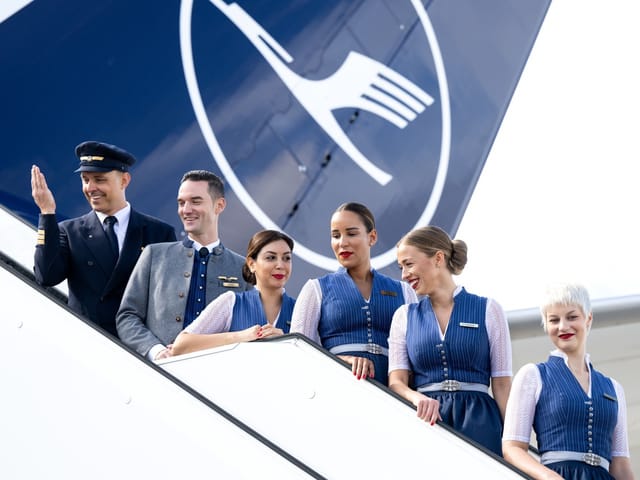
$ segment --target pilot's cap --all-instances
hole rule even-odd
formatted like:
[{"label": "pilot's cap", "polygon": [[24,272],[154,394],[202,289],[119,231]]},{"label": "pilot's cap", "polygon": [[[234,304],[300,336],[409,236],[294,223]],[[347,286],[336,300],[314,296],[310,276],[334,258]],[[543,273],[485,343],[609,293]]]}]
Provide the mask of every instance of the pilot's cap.
[{"label": "pilot's cap", "polygon": [[75,150],[76,155],[80,161],[80,167],[73,173],[84,172],[108,172],[114,170],[127,172],[129,168],[136,160],[134,156],[128,152],[114,145],[96,141],[86,141],[79,144]]}]

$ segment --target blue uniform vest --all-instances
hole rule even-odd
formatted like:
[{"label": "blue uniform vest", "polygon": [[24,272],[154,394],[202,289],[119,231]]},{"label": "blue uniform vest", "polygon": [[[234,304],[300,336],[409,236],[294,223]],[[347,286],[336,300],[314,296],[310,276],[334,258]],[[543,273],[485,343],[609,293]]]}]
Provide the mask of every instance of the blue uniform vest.
[{"label": "blue uniform vest", "polygon": [[345,269],[340,269],[338,272],[320,277],[319,281],[322,292],[321,316],[318,329],[323,347],[329,349],[338,345],[354,343],[362,344],[367,343],[374,343],[388,348],[388,338],[392,317],[396,309],[404,303],[402,287],[399,281],[373,271],[373,283],[370,301],[367,303]]},{"label": "blue uniform vest", "polygon": [[561,357],[551,355],[547,362],[538,364],[542,382],[542,388],[536,408],[533,426],[537,436],[538,448],[541,453],[549,451],[572,451],[596,454],[610,461],[613,432],[617,423],[618,407],[616,392],[612,381],[590,366],[591,372],[592,394],[591,398],[586,394]]},{"label": "blue uniform vest", "polygon": [[[322,293],[321,315],[318,330],[322,345],[326,349],[345,344],[376,344],[388,349],[388,339],[391,322],[395,310],[405,303],[401,282],[372,270],[373,278],[371,297],[367,303],[346,270],[342,268],[335,273],[318,278]],[[368,358],[374,362],[375,379],[386,385],[388,373],[388,356],[357,351],[344,353],[346,354]]]},{"label": "blue uniform vest", "polygon": [[[241,292],[236,292],[236,298],[232,314],[232,319],[229,331],[241,331],[256,325],[263,325],[267,323],[267,319],[263,308],[258,289]],[[275,327],[282,329],[285,334],[290,332],[291,318],[295,300],[284,292],[282,299],[282,306]]]},{"label": "blue uniform vest", "polygon": [[443,341],[440,337],[438,322],[429,298],[425,298],[416,304],[410,304],[408,309],[406,343],[409,358],[416,388],[426,384],[452,380],[489,385],[491,374],[490,345],[485,323],[487,299],[476,295],[470,294],[463,288],[454,298],[454,306]]}]

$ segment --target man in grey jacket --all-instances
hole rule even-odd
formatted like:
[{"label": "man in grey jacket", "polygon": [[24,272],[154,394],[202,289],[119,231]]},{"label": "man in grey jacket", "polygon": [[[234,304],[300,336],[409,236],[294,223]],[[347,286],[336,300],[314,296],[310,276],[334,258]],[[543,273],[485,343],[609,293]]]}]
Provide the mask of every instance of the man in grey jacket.
[{"label": "man in grey jacket", "polygon": [[182,241],[150,245],[143,251],[130,277],[116,319],[118,335],[123,342],[150,360],[154,361],[171,356],[171,344],[179,332],[196,318],[206,305],[226,290],[248,290],[254,287],[242,278],[243,257],[223,246],[218,236],[218,219],[226,204],[224,196],[224,184],[219,177],[209,171],[197,170],[185,173],[181,181],[178,193],[178,213],[188,236]]}]

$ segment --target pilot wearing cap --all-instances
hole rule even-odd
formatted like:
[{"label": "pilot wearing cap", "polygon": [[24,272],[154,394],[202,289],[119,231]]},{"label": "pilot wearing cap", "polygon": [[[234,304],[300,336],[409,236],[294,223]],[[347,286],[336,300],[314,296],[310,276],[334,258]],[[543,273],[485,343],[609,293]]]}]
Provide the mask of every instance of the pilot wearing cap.
[{"label": "pilot wearing cap", "polygon": [[128,172],[130,167],[135,163],[135,157],[128,152],[116,146],[94,141],[87,141],[78,145],[75,150],[77,156],[80,161],[80,166],[74,173],[83,172],[108,172],[115,170],[122,172]]},{"label": "pilot wearing cap", "polygon": [[84,316],[112,335],[117,336],[115,317],[130,275],[142,250],[149,244],[176,241],[175,231],[172,226],[158,219],[134,210],[127,201],[125,193],[132,179],[129,171],[136,160],[132,154],[114,145],[96,141],[86,141],[76,146],[75,153],[80,163],[75,171],[80,176],[83,193],[89,204],[91,211],[82,216],[57,223],[56,202],[43,174],[37,165],[33,165],[31,171],[32,196],[40,211],[34,266],[36,280],[43,286],[54,286],[67,279],[68,287],[68,305],[79,314]]}]

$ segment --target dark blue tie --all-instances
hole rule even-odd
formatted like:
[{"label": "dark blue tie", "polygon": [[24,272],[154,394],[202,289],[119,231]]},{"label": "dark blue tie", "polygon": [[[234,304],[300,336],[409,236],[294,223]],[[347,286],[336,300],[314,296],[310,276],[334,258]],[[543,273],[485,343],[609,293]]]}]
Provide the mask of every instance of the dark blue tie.
[{"label": "dark blue tie", "polygon": [[206,280],[208,260],[210,253],[206,247],[202,247],[197,252],[195,256],[186,307],[185,312],[183,328],[189,325],[202,311],[206,306]]},{"label": "dark blue tie", "polygon": [[106,226],[105,230],[107,235],[108,240],[116,259],[119,257],[119,250],[117,237],[114,228],[115,223],[117,222],[117,218],[114,216],[109,216],[105,218],[104,222]]}]

